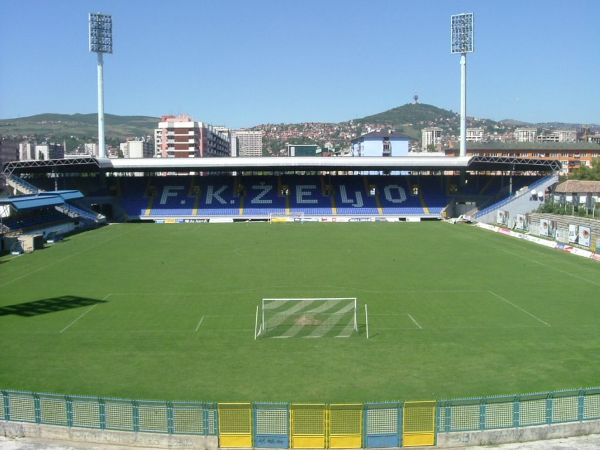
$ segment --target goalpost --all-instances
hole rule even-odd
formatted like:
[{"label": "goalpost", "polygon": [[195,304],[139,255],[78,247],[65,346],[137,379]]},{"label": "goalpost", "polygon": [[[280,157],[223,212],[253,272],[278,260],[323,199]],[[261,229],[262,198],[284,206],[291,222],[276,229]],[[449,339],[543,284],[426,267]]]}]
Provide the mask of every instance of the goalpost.
[{"label": "goalpost", "polygon": [[283,213],[269,213],[269,223],[290,223],[297,222],[304,223],[304,212],[294,212],[289,214]]},{"label": "goalpost", "polygon": [[264,298],[256,308],[255,325],[255,339],[259,337],[289,338],[296,337],[311,338],[326,337],[349,337],[354,334],[358,333],[357,306],[357,299],[353,297],[343,298]]}]

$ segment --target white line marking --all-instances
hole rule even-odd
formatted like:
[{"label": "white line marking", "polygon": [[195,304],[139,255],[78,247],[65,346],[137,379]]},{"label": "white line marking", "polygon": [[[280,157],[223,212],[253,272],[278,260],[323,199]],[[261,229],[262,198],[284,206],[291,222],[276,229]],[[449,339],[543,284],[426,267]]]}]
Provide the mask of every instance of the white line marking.
[{"label": "white line marking", "polygon": [[67,255],[61,258],[54,260],[50,263],[16,277],[8,280],[0,285],[1,288],[9,284],[50,267],[52,267],[65,260],[83,253],[96,248],[109,242],[124,236],[131,233],[135,231],[135,229],[133,229],[116,236],[114,236],[101,242],[84,249],[78,252],[74,252]]},{"label": "white line marking", "polygon": [[349,335],[337,335],[339,336],[335,336],[335,338],[348,338],[351,336]]},{"label": "white line marking", "polygon": [[203,315],[199,321],[194,331],[195,332],[197,332],[200,327],[202,324],[204,320],[205,316]]},{"label": "white line marking", "polygon": [[506,303],[523,312],[548,327],[552,326],[551,325],[540,318],[524,309],[517,305],[511,302],[507,299],[500,295],[490,290],[487,290],[490,294]]},{"label": "white line marking", "polygon": [[71,322],[58,333],[61,334],[69,328],[88,313],[99,304],[94,304],[87,310]]},{"label": "white line marking", "polygon": [[[60,335],[80,319],[88,313],[96,306],[99,304],[97,303],[93,305],[90,308],[75,319],[59,332]],[[112,294],[108,293],[101,299],[103,300],[107,300]]]},{"label": "white line marking", "polygon": [[[526,260],[539,265],[559,272],[580,280],[596,286],[600,286],[600,284],[595,282],[591,279],[581,276],[571,272],[560,269],[552,265],[547,264],[527,257],[507,250],[502,248],[501,250],[506,253]],[[535,252],[538,254],[540,252]],[[561,254],[560,252],[556,254]]]},{"label": "white line marking", "polygon": [[412,315],[407,313],[408,316],[411,320],[418,328],[419,329],[423,329],[421,325],[420,327],[420,324],[416,321]]},{"label": "white line marking", "polygon": [[273,336],[270,338],[280,339],[284,339],[292,337],[290,336],[285,335],[282,335],[278,336]]}]

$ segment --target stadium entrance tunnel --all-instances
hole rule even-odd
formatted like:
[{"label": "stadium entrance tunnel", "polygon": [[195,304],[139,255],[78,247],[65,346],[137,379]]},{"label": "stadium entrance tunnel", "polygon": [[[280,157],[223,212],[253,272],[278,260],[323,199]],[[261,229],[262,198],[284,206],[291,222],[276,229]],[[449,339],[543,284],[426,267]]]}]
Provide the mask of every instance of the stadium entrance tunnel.
[{"label": "stadium entrance tunnel", "polygon": [[67,295],[63,296],[43,299],[0,307],[0,317],[12,315],[22,317],[30,317],[77,308],[85,307],[107,302],[107,300],[96,299],[83,297]]}]

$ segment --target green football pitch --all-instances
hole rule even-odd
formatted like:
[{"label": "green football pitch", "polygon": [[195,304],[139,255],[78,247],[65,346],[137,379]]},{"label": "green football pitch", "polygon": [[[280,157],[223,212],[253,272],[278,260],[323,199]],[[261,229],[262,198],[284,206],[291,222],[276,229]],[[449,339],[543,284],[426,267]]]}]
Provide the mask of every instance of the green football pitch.
[{"label": "green football pitch", "polygon": [[[0,257],[0,388],[146,399],[229,401],[320,401],[337,402],[433,399],[540,391],[600,384],[598,365],[600,354],[600,267],[599,263],[464,225],[431,223],[281,224],[166,225],[130,224],[113,225],[74,236],[30,255]],[[262,298],[357,297],[359,330],[348,339],[254,338],[256,309]],[[369,310],[369,340],[365,335],[364,304]]]}]

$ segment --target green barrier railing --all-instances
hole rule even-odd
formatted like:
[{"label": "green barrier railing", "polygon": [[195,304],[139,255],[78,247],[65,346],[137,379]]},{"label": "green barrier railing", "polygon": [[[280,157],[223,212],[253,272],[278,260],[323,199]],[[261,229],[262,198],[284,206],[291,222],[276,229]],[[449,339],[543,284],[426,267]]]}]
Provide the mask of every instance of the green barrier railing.
[{"label": "green barrier railing", "polygon": [[[219,408],[226,409],[229,404],[198,402],[167,402],[39,393],[9,390],[1,390],[0,395],[0,420],[62,426],[137,432],[218,436],[220,441],[225,437],[231,440],[245,438],[241,447],[302,447],[300,431],[292,423],[299,420],[292,411],[298,404],[280,403],[246,403],[247,413],[244,434],[219,430]],[[430,403],[435,412],[435,433],[478,431],[600,420],[600,387],[506,396],[498,396],[444,400]],[[322,435],[323,447],[345,446],[382,447],[396,447],[404,444],[403,425],[407,405],[415,402],[390,402],[343,405],[322,404],[324,422]]]},{"label": "green barrier railing", "polygon": [[558,391],[526,394],[513,396],[501,396],[447,400],[439,401],[438,405],[437,432],[474,431],[556,424],[600,419],[600,388],[589,388],[587,389]]},{"label": "green barrier railing", "polygon": [[3,390],[1,396],[0,420],[27,422],[41,424],[125,431],[178,434],[217,435],[217,418],[216,405],[212,403],[144,401],[82,396],[76,396]]}]

